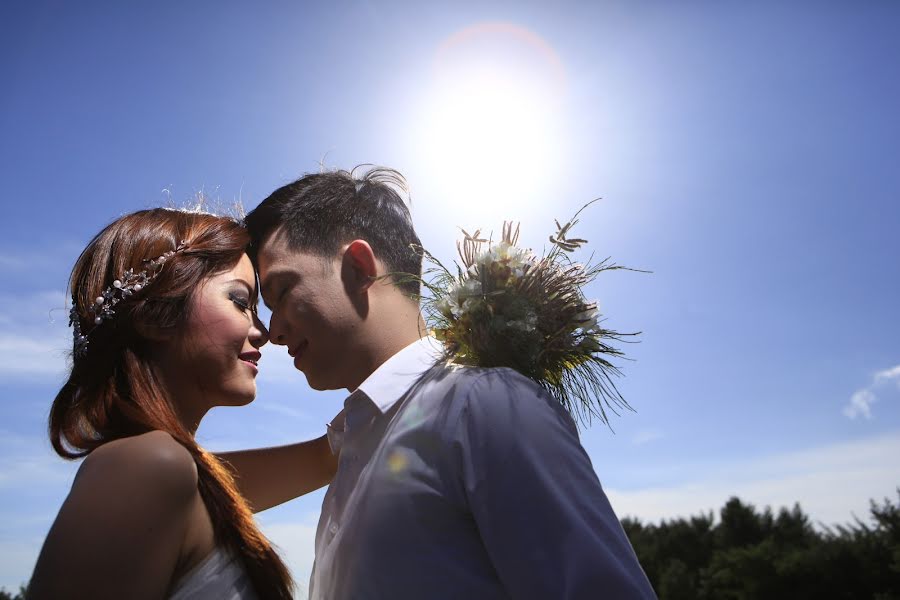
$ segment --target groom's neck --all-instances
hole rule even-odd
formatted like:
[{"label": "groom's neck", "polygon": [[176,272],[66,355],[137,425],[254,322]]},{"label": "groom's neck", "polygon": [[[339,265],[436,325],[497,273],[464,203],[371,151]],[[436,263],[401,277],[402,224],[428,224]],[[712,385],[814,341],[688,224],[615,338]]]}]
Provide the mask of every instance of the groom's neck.
[{"label": "groom's neck", "polygon": [[389,359],[401,350],[427,334],[427,330],[417,304],[405,299],[392,306],[390,311],[385,311],[367,323],[363,353],[356,376],[348,384],[347,389],[352,392],[376,370]]}]

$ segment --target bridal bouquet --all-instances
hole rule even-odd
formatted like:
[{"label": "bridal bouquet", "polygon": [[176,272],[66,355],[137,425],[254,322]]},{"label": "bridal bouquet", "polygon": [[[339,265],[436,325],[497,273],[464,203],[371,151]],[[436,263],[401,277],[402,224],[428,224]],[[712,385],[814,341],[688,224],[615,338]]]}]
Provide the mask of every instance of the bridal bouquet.
[{"label": "bridal bouquet", "polygon": [[577,421],[588,424],[594,416],[608,425],[607,409],[618,415],[618,408],[632,410],[616,388],[612,378],[621,372],[610,360],[625,356],[613,344],[637,333],[623,334],[604,327],[597,304],[584,298],[583,288],[602,272],[629,268],[617,265],[608,259],[584,264],[573,261],[570,255],[588,240],[569,237],[579,215],[589,203],[563,226],[556,220],[557,232],[549,238],[551,248],[540,257],[518,246],[519,227],[505,222],[500,241],[482,238],[479,231],[470,234],[463,230],[464,239],[456,244],[461,261],[452,272],[426,251],[422,250],[429,265],[423,273],[423,310],[428,324],[435,337],[444,344],[446,359],[455,364],[485,367],[509,367],[538,383],[562,404]]}]

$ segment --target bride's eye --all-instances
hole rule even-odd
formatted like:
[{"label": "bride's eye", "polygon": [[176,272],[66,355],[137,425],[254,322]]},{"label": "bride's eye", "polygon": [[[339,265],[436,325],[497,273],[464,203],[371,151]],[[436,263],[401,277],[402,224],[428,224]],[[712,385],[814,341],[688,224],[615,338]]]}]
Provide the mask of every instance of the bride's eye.
[{"label": "bride's eye", "polygon": [[255,307],[251,306],[249,298],[248,298],[233,294],[229,294],[229,297],[232,302],[244,311],[248,311],[252,312]]}]

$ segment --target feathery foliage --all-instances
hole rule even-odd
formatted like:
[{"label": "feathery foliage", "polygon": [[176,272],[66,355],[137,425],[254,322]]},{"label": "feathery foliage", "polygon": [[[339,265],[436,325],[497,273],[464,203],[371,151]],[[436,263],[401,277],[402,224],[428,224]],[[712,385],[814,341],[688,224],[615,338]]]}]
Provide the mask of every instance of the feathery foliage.
[{"label": "feathery foliage", "polygon": [[463,231],[464,239],[456,245],[462,263],[452,271],[424,249],[420,249],[429,265],[425,270],[421,281],[424,292],[422,307],[426,321],[436,338],[445,344],[445,358],[455,364],[484,367],[509,367],[538,383],[563,405],[577,421],[588,425],[595,416],[608,425],[608,410],[618,415],[621,409],[633,410],[619,392],[613,379],[621,373],[612,361],[625,356],[615,345],[639,333],[621,333],[603,326],[597,304],[584,298],[583,288],[604,271],[633,270],[616,264],[608,258],[595,263],[581,264],[572,260],[570,254],[587,243],[586,239],[568,237],[578,221],[578,215],[595,200],[586,204],[564,225],[556,221],[557,231],[549,239],[552,247],[542,256],[536,256],[529,250],[518,247],[519,227],[504,222],[500,242]]}]

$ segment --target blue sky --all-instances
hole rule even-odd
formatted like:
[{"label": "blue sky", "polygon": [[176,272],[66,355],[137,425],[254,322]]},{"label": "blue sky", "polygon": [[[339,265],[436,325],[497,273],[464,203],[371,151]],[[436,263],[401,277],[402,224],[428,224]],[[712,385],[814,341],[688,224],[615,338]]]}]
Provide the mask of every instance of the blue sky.
[{"label": "blue sky", "polygon": [[[411,183],[414,219],[426,247],[451,260],[459,227],[499,230],[502,217],[522,220],[523,242],[539,251],[556,218],[567,218],[592,197],[604,197],[585,214],[578,228],[596,254],[654,272],[605,274],[588,289],[616,329],[642,332],[641,343],[629,347],[620,388],[637,411],[584,431],[583,441],[618,513],[655,520],[718,508],[731,493],[762,506],[800,505],[825,524],[865,515],[869,498],[891,496],[900,481],[900,267],[900,112],[899,39],[900,5],[877,2],[845,2],[614,2],[572,3],[472,2],[437,5],[407,2],[288,3],[156,3],[140,7],[113,2],[7,2],[0,9],[0,155],[4,216],[0,223],[0,348],[7,357],[0,370],[0,586],[13,587],[29,576],[36,554],[77,467],[54,457],[44,434],[47,410],[66,369],[65,278],[81,247],[107,222],[125,212],[156,205],[189,202],[200,191],[226,205],[240,199],[249,210],[277,186],[320,167],[378,163],[401,169]],[[279,348],[268,347],[263,358],[259,399],[248,408],[214,410],[198,435],[212,450],[278,443],[316,436],[341,404],[342,393],[312,393]],[[283,549],[301,582],[308,572],[321,492],[259,515],[264,528]]]}]

